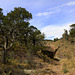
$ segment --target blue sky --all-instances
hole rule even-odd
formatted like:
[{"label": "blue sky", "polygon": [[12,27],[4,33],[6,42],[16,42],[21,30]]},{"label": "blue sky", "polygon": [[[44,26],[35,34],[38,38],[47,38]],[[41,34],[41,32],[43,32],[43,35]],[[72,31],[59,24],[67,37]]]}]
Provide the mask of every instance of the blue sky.
[{"label": "blue sky", "polygon": [[59,39],[62,35],[64,31],[64,29],[65,29],[69,30],[70,28],[69,26],[74,23],[75,23],[75,0],[1,0],[0,3],[0,8],[3,8],[4,15],[5,14],[9,12],[15,8],[13,7],[20,7],[27,8],[25,9],[32,13],[33,18],[30,22],[32,26],[33,25],[37,27],[37,28],[41,30],[41,32],[44,32],[46,36],[46,38],[51,39],[56,38],[58,37]]}]

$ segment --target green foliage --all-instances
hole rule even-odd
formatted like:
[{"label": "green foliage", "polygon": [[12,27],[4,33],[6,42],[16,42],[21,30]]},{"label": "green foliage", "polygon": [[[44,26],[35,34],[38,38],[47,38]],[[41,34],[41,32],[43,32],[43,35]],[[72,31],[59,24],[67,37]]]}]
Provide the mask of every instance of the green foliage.
[{"label": "green foliage", "polygon": [[64,39],[68,40],[69,37],[68,32],[67,30],[64,30],[64,32],[62,36]]},{"label": "green foliage", "polygon": [[[24,8],[18,7],[19,8],[14,8],[14,10],[6,14],[8,15],[4,16],[1,7],[0,10],[0,35],[2,36],[3,42],[3,44],[1,41],[0,45],[1,44],[0,46],[4,49],[4,53],[3,56],[4,54],[3,61],[5,64],[6,62],[7,55],[8,50],[10,50],[12,46],[14,49],[18,49],[20,46],[21,44],[22,45],[26,44],[24,45],[26,46],[29,53],[32,53],[30,52],[35,51],[35,47],[38,45],[39,41],[43,40],[45,36],[45,35],[40,32],[41,31],[36,28],[37,27],[32,26],[28,26],[30,25],[29,20],[32,19],[32,14]],[[19,44],[19,45],[19,46],[16,46],[17,44],[18,45],[17,43],[16,44],[16,45],[14,44],[16,43],[14,42],[18,42]]]},{"label": "green foliage", "polygon": [[69,27],[71,27],[70,31],[70,35],[71,37],[75,37],[75,24],[73,24]]},{"label": "green foliage", "polygon": [[0,8],[0,28],[1,26],[2,22],[4,15],[3,17],[3,13],[2,10],[4,9]]},{"label": "green foliage", "polygon": [[69,72],[67,68],[65,67],[68,65],[64,64],[63,67],[62,71],[65,73]]},{"label": "green foliage", "polygon": [[[26,22],[32,18],[31,12],[30,14],[25,8],[17,7],[19,8],[14,8],[14,11],[12,11],[6,14],[8,15],[5,16],[2,14],[1,13],[0,15],[3,16],[4,16],[4,17],[0,19],[0,34],[2,35],[4,42],[5,43],[1,44],[4,50],[4,53],[3,62],[6,63],[6,58],[8,48],[9,49],[13,46],[14,42],[14,41],[21,40],[19,38],[23,35],[24,35],[21,31],[23,30],[24,33],[25,27],[29,25],[29,22]],[[1,10],[0,8],[1,12],[2,13],[2,9]]]},{"label": "green foliage", "polygon": [[69,71],[65,68],[63,68],[63,72],[66,73]]},{"label": "green foliage", "polygon": [[58,41],[58,38],[54,38],[54,42]]},{"label": "green foliage", "polygon": [[30,35],[30,39],[31,39],[34,46],[36,45],[36,42],[38,42],[44,39],[45,35],[44,37],[44,34],[41,34],[40,30],[39,30],[35,27],[34,26],[30,26],[30,32],[31,30]]},{"label": "green foliage", "polygon": [[7,73],[3,72],[3,75],[12,75],[12,71],[10,71]]}]

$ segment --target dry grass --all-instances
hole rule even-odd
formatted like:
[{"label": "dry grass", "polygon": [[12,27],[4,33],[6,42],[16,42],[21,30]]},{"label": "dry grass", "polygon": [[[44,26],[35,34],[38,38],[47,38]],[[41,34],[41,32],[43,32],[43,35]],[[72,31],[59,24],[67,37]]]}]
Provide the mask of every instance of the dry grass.
[{"label": "dry grass", "polygon": [[74,57],[70,59],[63,59],[59,62],[62,63],[63,67],[64,68],[65,68],[70,71],[70,70],[75,69],[75,58]]},{"label": "dry grass", "polygon": [[[61,71],[62,69],[61,75],[63,71],[63,73],[65,73],[67,75],[75,75],[75,71],[74,73],[75,69],[75,38],[70,38],[69,41],[68,41],[64,39],[59,40],[55,42],[49,41],[45,42],[48,43],[46,44],[51,46],[54,45],[56,47],[60,46],[60,47],[57,52],[55,56],[56,57],[60,59],[60,64],[62,64],[58,66],[61,67]],[[56,70],[55,68],[57,67],[55,66],[52,68]],[[74,42],[72,42],[73,39]]]}]

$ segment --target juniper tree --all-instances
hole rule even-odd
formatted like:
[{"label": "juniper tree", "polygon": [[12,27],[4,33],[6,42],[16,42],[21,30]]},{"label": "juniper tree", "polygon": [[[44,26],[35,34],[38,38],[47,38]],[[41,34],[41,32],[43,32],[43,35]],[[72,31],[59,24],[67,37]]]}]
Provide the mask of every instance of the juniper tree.
[{"label": "juniper tree", "polygon": [[[14,8],[14,11],[12,11],[6,14],[8,15],[5,16],[3,15],[2,10],[1,8],[0,11],[0,34],[3,39],[4,43],[0,45],[4,50],[3,57],[3,62],[4,64],[8,61],[6,61],[7,55],[7,51],[13,46],[14,42],[14,41],[19,40],[19,38],[23,35],[21,31],[25,29],[28,22],[29,23],[28,21],[31,19],[32,19],[32,14],[28,12],[25,8],[17,7],[19,8]],[[1,17],[3,16],[3,18]]]},{"label": "juniper tree", "polygon": [[75,37],[75,24],[73,24],[69,27],[71,27],[70,31],[70,35],[71,37]]}]

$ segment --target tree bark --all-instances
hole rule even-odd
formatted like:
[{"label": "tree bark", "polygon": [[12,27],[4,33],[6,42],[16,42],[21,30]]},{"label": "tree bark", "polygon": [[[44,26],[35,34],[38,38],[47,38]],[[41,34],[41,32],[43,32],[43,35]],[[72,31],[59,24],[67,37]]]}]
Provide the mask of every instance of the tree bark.
[{"label": "tree bark", "polygon": [[4,49],[3,54],[3,56],[2,63],[5,64],[7,63],[7,50]]},{"label": "tree bark", "polygon": [[3,62],[2,60],[3,64],[5,64],[7,63],[7,53],[8,41],[8,37],[6,35],[4,38],[5,41],[3,49],[4,49],[3,52]]}]

